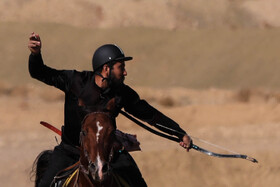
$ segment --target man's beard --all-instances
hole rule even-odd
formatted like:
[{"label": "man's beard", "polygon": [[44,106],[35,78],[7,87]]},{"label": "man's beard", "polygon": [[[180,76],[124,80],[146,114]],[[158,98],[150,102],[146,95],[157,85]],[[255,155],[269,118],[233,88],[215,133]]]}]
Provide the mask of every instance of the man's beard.
[{"label": "man's beard", "polygon": [[117,79],[114,73],[111,74],[110,87],[115,88],[119,88],[122,84],[123,86],[125,78],[123,75],[122,78],[118,79],[118,77]]}]

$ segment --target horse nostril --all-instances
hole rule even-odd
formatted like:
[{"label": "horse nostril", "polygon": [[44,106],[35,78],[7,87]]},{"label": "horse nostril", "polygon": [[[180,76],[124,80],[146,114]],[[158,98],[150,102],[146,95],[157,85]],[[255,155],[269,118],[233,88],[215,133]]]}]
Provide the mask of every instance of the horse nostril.
[{"label": "horse nostril", "polygon": [[93,173],[96,171],[96,167],[95,166],[91,161],[88,166],[89,171]]},{"label": "horse nostril", "polygon": [[109,166],[108,168],[108,164],[104,164],[102,168],[102,172],[104,173],[108,172]]}]

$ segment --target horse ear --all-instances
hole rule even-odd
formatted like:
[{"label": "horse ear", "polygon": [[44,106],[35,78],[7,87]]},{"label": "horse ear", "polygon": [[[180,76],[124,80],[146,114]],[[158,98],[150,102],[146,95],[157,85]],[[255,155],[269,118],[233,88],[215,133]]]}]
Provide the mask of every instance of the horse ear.
[{"label": "horse ear", "polygon": [[106,109],[110,111],[113,111],[113,113],[116,108],[115,107],[115,98],[113,98],[110,100],[109,101],[106,106]]},{"label": "horse ear", "polygon": [[78,98],[78,105],[81,106],[85,106],[84,101],[80,98]]}]

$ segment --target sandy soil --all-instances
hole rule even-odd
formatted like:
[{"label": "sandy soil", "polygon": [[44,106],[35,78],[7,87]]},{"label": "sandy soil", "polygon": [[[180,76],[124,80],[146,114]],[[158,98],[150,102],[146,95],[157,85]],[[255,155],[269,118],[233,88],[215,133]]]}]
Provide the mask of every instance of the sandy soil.
[{"label": "sandy soil", "polygon": [[[280,140],[280,105],[276,97],[278,93],[269,93],[262,90],[248,92],[236,90],[220,90],[216,89],[196,90],[177,88],[166,90],[137,87],[136,90],[146,99],[156,107],[179,123],[191,136],[200,138],[227,148],[256,158],[260,163],[255,164],[245,160],[237,159],[227,159],[210,157],[193,150],[188,153],[176,144],[151,134],[123,117],[118,117],[118,128],[124,131],[137,134],[143,151],[132,153],[149,186],[240,186],[279,186],[280,182],[279,176],[280,168],[278,161],[280,154],[279,144]],[[30,179],[31,164],[39,152],[45,149],[51,149],[56,143],[54,133],[39,125],[40,120],[46,121],[59,128],[63,121],[63,95],[51,87],[40,87],[32,85],[14,87],[2,84],[1,88],[0,103],[1,122],[0,131],[1,166],[0,175],[1,186],[32,186],[33,182]],[[221,150],[194,139],[195,144],[217,152],[228,153]]]},{"label": "sandy soil", "polygon": [[[132,153],[149,186],[153,187],[216,186],[273,187],[280,186],[280,165],[278,161],[280,154],[280,100],[279,51],[279,0],[214,0],[210,1],[200,0],[152,0],[117,0],[100,1],[84,0],[13,0],[1,0],[0,5],[0,112],[0,178],[1,186],[9,187],[20,186],[33,186],[30,173],[33,160],[43,150],[52,148],[57,144],[54,133],[39,125],[40,120],[46,121],[59,128],[63,123],[63,95],[55,89],[45,86],[31,79],[27,70],[27,60],[29,53],[26,47],[29,33],[33,31],[40,33],[43,40],[43,58],[50,67],[82,70],[91,68],[90,63],[93,51],[98,46],[105,43],[116,43],[135,58],[133,65],[126,65],[130,75],[126,82],[142,87],[135,87],[141,96],[180,124],[191,136],[200,138],[243,154],[247,154],[258,159],[259,165],[240,159],[225,159],[210,157],[193,150],[187,153],[176,144],[151,134],[120,116],[118,120],[118,128],[126,132],[137,134],[143,151]],[[226,152],[201,142],[194,138],[195,143],[210,150],[222,153]],[[186,88],[198,88],[199,90]]]}]

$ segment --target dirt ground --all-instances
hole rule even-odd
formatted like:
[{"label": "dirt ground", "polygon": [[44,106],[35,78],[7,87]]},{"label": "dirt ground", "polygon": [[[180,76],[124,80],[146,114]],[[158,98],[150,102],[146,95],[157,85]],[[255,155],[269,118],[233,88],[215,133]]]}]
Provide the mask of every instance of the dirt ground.
[{"label": "dirt ground", "polygon": [[91,70],[90,64],[93,51],[100,45],[106,43],[117,43],[130,55],[134,57],[134,63],[126,65],[130,76],[125,81],[134,87],[141,96],[158,109],[176,121],[193,137],[194,143],[204,148],[221,153],[229,153],[197,140],[199,138],[240,153],[256,158],[260,163],[255,164],[245,160],[210,157],[194,150],[187,152],[174,143],[151,134],[121,116],[118,117],[118,128],[129,133],[136,134],[141,144],[142,151],[132,153],[149,187],[183,187],[188,186],[247,187],[280,186],[280,165],[278,161],[280,154],[280,98],[279,49],[280,39],[279,0],[214,0],[210,1],[200,0],[193,1],[189,0],[117,0],[98,1],[86,0],[27,0],[1,0],[0,5],[0,143],[0,186],[11,187],[28,187],[34,184],[30,176],[32,163],[41,150],[52,149],[57,143],[55,134],[38,123],[45,120],[58,128],[63,124],[63,95],[55,89],[43,85],[30,78],[27,68],[28,51],[27,44],[29,33],[33,31],[39,33],[43,41],[43,56],[47,65],[59,69]]},{"label": "dirt ground", "polygon": [[[152,187],[165,186],[183,186],[280,186],[280,167],[278,160],[280,153],[280,107],[277,97],[278,93],[274,92],[239,90],[223,90],[217,89],[195,90],[180,88],[175,88],[164,90],[141,87],[136,87],[137,91],[154,106],[176,121],[193,137],[195,143],[207,149],[222,153],[229,153],[198,141],[195,137],[199,138],[240,153],[248,155],[257,159],[259,163],[255,164],[246,160],[238,159],[214,158],[193,150],[188,153],[175,143],[153,135],[139,127],[123,117],[118,117],[118,128],[126,132],[136,134],[141,144],[142,151],[132,153],[148,185]],[[11,187],[18,186],[33,186],[30,174],[32,163],[41,150],[50,149],[56,144],[55,134],[46,128],[39,125],[40,120],[46,121],[59,128],[63,121],[63,95],[51,87],[41,87],[30,84],[29,85],[13,87],[1,85],[0,106],[1,117],[0,122],[0,149],[1,165],[0,176],[1,186]],[[175,92],[177,97],[173,98]]]}]

